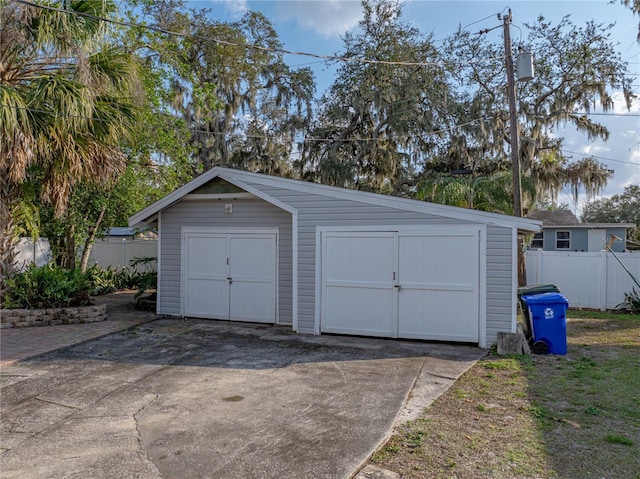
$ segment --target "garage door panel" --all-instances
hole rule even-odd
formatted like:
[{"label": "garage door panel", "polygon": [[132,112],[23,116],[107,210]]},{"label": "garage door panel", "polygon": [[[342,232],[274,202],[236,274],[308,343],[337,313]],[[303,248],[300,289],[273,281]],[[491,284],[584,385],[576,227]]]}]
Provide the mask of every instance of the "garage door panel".
[{"label": "garage door panel", "polygon": [[323,332],[377,336],[387,337],[393,334],[395,317],[394,289],[393,274],[396,262],[396,236],[392,233],[350,233],[329,234],[323,238],[322,290],[322,315],[321,328]]},{"label": "garage door panel", "polygon": [[377,237],[369,234],[359,235],[353,235],[347,236],[331,236],[326,239],[326,259],[325,268],[327,282],[344,280],[354,282],[388,283],[391,278],[389,274],[394,264],[393,252],[395,238],[392,234]]},{"label": "garage door panel", "polygon": [[227,243],[225,237],[213,235],[195,235],[185,237],[185,249],[187,274],[185,284],[185,315],[196,317],[226,318],[228,307],[228,289],[226,269]]},{"label": "garage door panel", "polygon": [[478,341],[478,324],[476,306],[477,299],[474,292],[449,291],[437,290],[432,291],[420,290],[407,290],[403,287],[400,293],[398,323],[398,337],[407,338],[458,341]]},{"label": "garage door panel", "polygon": [[233,281],[230,291],[230,306],[229,319],[240,321],[268,323],[275,323],[275,297],[273,288],[271,283],[262,281],[246,281],[241,283]]},{"label": "garage door panel", "polygon": [[392,335],[392,320],[394,316],[393,305],[393,291],[389,288],[374,288],[340,287],[329,286],[325,289],[326,301],[325,322],[323,326],[323,332],[388,337]]},{"label": "garage door panel", "polygon": [[275,288],[276,277],[275,235],[235,235],[230,238],[230,276],[232,280],[230,287],[230,320],[257,322],[275,322]]},{"label": "garage door panel", "polygon": [[190,277],[200,277],[205,278],[213,276],[226,276],[227,241],[226,237],[216,236],[198,236],[194,237],[187,237],[187,253],[186,257],[187,261],[187,269]]},{"label": "garage door panel", "polygon": [[411,282],[455,285],[461,283],[469,283],[468,276],[477,270],[477,257],[472,249],[477,249],[477,238],[467,236],[459,237],[450,236],[446,237],[440,236],[399,236],[399,269],[402,283]]},{"label": "garage door panel", "polygon": [[228,312],[228,305],[227,282],[226,277],[222,280],[202,279],[187,279],[185,293],[186,297],[185,302],[186,306],[185,315],[193,317],[205,317],[219,319],[226,319]]},{"label": "garage door panel", "polygon": [[266,281],[273,281],[275,274],[275,236],[258,236],[254,237],[246,236],[233,236],[230,240],[230,246],[231,272],[234,278],[260,279]]},{"label": "garage door panel", "polygon": [[473,341],[478,341],[478,235],[455,235],[451,234],[425,235],[405,235],[401,233],[399,239],[399,285],[398,337],[409,338]]}]

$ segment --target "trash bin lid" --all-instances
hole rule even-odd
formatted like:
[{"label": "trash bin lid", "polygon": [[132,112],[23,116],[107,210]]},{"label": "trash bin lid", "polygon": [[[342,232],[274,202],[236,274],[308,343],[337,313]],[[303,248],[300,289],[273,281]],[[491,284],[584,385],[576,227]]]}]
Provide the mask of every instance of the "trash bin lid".
[{"label": "trash bin lid", "polygon": [[519,296],[526,295],[532,295],[551,292],[561,293],[557,285],[550,283],[544,284],[539,284],[520,287],[517,288],[517,292]]},{"label": "trash bin lid", "polygon": [[562,294],[553,292],[547,292],[549,293],[544,293],[532,295],[526,295],[521,297],[524,302],[528,305],[537,304],[563,304],[568,305],[568,301]]}]

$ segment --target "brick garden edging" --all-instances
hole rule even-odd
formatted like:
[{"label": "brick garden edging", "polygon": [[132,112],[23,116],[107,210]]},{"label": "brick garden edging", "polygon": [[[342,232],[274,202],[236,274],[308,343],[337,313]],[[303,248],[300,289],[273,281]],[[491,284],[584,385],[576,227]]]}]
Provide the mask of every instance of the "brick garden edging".
[{"label": "brick garden edging", "polygon": [[78,324],[103,321],[106,320],[106,304],[80,307],[55,308],[41,309],[0,309],[0,328],[17,328],[37,326],[44,326],[68,324]]}]

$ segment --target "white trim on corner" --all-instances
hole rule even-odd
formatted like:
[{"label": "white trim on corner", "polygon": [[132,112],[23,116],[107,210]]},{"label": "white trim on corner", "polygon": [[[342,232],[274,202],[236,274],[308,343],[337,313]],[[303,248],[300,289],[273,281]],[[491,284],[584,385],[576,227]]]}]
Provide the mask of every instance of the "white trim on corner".
[{"label": "white trim on corner", "polygon": [[298,325],[299,315],[298,306],[299,300],[298,296],[299,292],[298,277],[299,252],[298,235],[298,215],[296,209],[292,213],[291,227],[292,243],[292,329],[294,332],[298,332]]},{"label": "white trim on corner", "polygon": [[487,287],[487,238],[486,225],[482,225],[479,231],[479,293],[479,305],[479,339],[478,346],[482,348],[487,348]]},{"label": "white trim on corner", "polygon": [[161,254],[162,240],[162,230],[161,226],[162,216],[161,212],[158,212],[157,220],[158,224],[157,233],[157,241],[156,246],[157,250],[156,265],[157,263],[156,272],[156,280],[157,284],[156,289],[156,313],[157,315],[161,314],[162,295],[161,294],[161,280],[162,276],[161,274],[162,264],[161,260],[162,256]]},{"label": "white trim on corner", "polygon": [[[512,292],[517,292],[518,284],[518,232],[514,230],[512,234]],[[515,333],[517,330],[517,294],[512,294],[512,308],[511,333]]]},{"label": "white trim on corner", "polygon": [[321,309],[321,283],[323,262],[322,247],[322,236],[325,231],[330,231],[331,227],[323,226],[316,226],[315,237],[315,272],[314,313],[314,335],[320,335],[320,327],[322,310]]}]

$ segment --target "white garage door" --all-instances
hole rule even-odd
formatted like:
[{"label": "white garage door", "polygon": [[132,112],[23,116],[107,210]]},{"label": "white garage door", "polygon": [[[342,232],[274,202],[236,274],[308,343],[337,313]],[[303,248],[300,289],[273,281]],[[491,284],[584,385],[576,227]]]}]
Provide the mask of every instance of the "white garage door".
[{"label": "white garage door", "polygon": [[249,233],[227,234],[200,232],[184,232],[183,239],[183,316],[268,323],[276,323],[276,234],[268,233]]},{"label": "white garage door", "polygon": [[321,332],[389,337],[479,342],[479,231],[475,229],[449,231],[444,228],[417,232],[322,232]]}]

